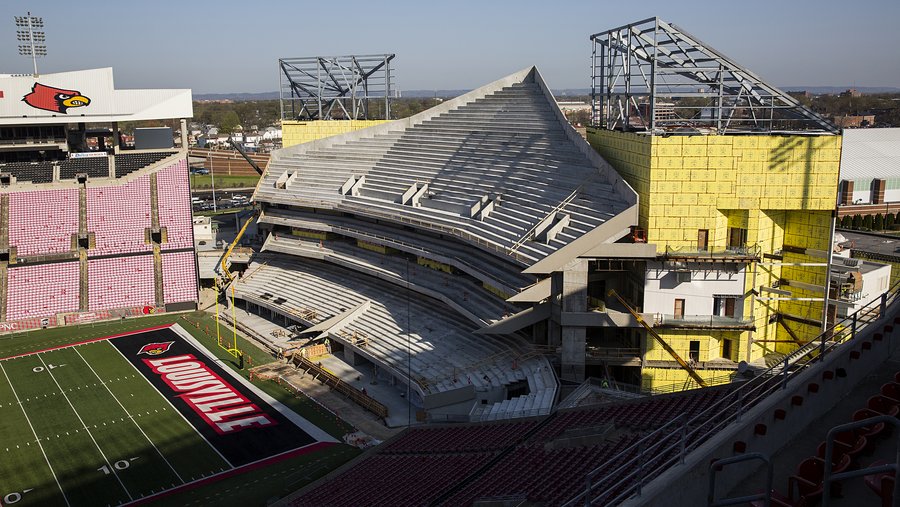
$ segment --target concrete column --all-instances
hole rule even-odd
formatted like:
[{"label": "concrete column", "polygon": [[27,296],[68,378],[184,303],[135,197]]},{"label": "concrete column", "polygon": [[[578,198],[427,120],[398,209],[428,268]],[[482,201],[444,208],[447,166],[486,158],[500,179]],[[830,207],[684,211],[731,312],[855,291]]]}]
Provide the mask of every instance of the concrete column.
[{"label": "concrete column", "polygon": [[[587,312],[588,282],[588,261],[584,259],[575,259],[564,267],[562,275],[561,315],[570,312]],[[586,328],[582,326],[561,326],[561,377],[568,380],[577,381],[584,381],[585,371],[585,358]]]},{"label": "concrete column", "polygon": [[188,149],[188,139],[187,124],[186,119],[180,119],[181,139],[181,148],[185,150]]},{"label": "concrete column", "polygon": [[354,366],[357,364],[356,359],[357,356],[353,350],[349,347],[345,346],[344,349],[344,358],[345,362],[352,366]]},{"label": "concrete column", "polygon": [[119,129],[118,122],[112,122],[113,142],[112,140],[114,154],[118,154],[120,151],[120,141],[121,139],[119,133]]}]

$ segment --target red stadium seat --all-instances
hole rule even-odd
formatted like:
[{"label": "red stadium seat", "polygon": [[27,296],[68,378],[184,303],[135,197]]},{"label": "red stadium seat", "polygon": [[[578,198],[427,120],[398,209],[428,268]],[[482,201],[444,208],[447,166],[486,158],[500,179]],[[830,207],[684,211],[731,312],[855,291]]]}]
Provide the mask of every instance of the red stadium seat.
[{"label": "red stadium seat", "polygon": [[[871,447],[874,438],[885,437],[889,435],[891,431],[891,427],[886,425],[883,421],[870,426],[866,426],[858,429],[859,433],[867,438]],[[852,421],[860,421],[881,415],[883,415],[869,409],[860,409],[855,412],[852,417]]]},{"label": "red stadium seat", "polygon": [[[865,482],[868,487],[880,497],[882,507],[892,507],[893,491],[895,478],[893,472],[884,472],[865,476]],[[871,466],[885,465],[887,462],[882,460],[871,463]]]},{"label": "red stadium seat", "polygon": [[900,400],[900,383],[892,382],[887,383],[883,384],[880,391],[882,395],[895,400]]},{"label": "red stadium seat", "polygon": [[896,417],[900,412],[900,408],[897,401],[887,397],[879,395],[871,396],[867,401],[867,408],[868,408],[883,415],[890,415]]}]

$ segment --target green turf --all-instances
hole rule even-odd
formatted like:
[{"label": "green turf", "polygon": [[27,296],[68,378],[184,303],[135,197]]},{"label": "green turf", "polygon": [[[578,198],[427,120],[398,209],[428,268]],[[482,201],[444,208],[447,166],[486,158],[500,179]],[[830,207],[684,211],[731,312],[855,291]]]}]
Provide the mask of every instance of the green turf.
[{"label": "green turf", "polygon": [[[152,493],[220,471],[227,465],[197,434],[169,404],[106,340],[2,361],[43,446],[39,446],[5,376],[0,371],[0,496],[34,487],[17,505],[66,505],[41,450],[45,451],[72,506],[115,504]],[[284,496],[323,475],[360,453],[358,449],[342,444],[300,456],[162,499],[165,505],[265,505],[270,498]],[[249,368],[276,360],[238,335],[238,346],[244,353],[246,370],[238,370],[239,362],[218,345],[215,319],[203,312],[177,313],[0,336],[0,357],[8,357],[149,327],[176,322],[227,365],[247,378]],[[273,381],[253,381],[257,387],[338,439],[353,428],[308,398],[293,393]],[[126,469],[107,475],[97,468],[134,457]],[[218,330],[227,345],[233,340],[232,330],[223,324]],[[67,402],[56,382],[66,390]],[[50,364],[63,366],[47,371]]]},{"label": "green turf", "polygon": [[[7,406],[4,410],[29,432],[17,431],[12,438],[3,433],[0,442],[4,449],[19,444],[20,456],[8,459],[10,463],[21,462],[0,477],[1,491],[19,491],[34,487],[18,504],[37,505],[68,503],[73,506],[117,504],[140,498],[230,468],[227,464],[168,403],[106,340],[3,361],[4,402],[17,394],[21,405]],[[35,473],[43,474],[44,481],[37,481]]]},{"label": "green turf", "polygon": [[311,454],[293,458],[242,474],[238,477],[227,479],[217,483],[193,490],[172,495],[164,499],[165,505],[194,506],[265,506],[270,499],[284,497],[328,473],[361,453],[360,449],[344,444],[339,444]]}]

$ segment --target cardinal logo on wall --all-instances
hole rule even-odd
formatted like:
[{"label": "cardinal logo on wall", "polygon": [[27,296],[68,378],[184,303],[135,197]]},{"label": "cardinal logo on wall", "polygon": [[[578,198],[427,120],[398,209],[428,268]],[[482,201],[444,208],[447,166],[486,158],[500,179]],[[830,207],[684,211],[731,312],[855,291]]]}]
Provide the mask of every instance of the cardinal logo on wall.
[{"label": "cardinal logo on wall", "polygon": [[89,98],[83,95],[79,91],[73,90],[69,90],[47,86],[39,83],[35,83],[31,92],[23,97],[22,100],[32,107],[43,110],[66,114],[68,109],[87,106],[91,102]]}]

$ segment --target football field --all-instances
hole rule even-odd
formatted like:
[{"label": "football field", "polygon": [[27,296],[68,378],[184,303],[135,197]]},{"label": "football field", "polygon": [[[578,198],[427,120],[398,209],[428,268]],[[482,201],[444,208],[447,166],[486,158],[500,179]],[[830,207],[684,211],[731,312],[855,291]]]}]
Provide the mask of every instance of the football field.
[{"label": "football field", "polygon": [[72,506],[117,505],[150,500],[243,470],[332,445],[332,438],[231,372],[176,326],[129,334],[0,359],[0,504],[5,505],[53,505]]}]

